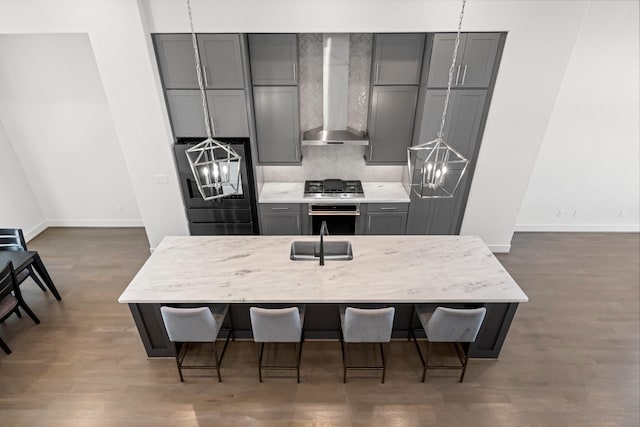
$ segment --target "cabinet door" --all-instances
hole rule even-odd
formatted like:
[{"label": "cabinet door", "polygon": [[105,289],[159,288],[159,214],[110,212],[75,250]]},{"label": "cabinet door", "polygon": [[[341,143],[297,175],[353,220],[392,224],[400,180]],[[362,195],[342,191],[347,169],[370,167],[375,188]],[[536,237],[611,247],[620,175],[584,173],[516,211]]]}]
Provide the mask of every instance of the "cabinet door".
[{"label": "cabinet door", "polygon": [[260,204],[260,216],[261,234],[266,235],[301,235],[300,206],[297,204]]},{"label": "cabinet door", "polygon": [[490,84],[493,70],[499,44],[500,34],[496,33],[467,33],[460,77],[457,87],[474,88],[487,88]]},{"label": "cabinet door", "polygon": [[204,120],[204,116],[200,91],[198,90],[166,90],[166,96],[170,119],[175,137],[206,137],[206,129]]},{"label": "cabinet door", "polygon": [[254,101],[254,109],[259,161],[263,163],[296,163],[300,161],[300,152],[299,147],[300,139],[298,102],[298,87],[253,87]]},{"label": "cabinet door", "polygon": [[[467,202],[467,191],[472,179],[472,175],[469,171],[465,176],[453,197],[446,199],[419,199],[412,193],[408,219],[407,234],[458,234]],[[457,90],[452,92],[452,98],[450,99],[451,113],[448,117],[451,123],[445,137],[445,141],[473,163],[475,156],[480,139],[480,131],[486,100],[486,90]],[[427,129],[427,132],[437,132],[437,130]],[[427,100],[435,98],[427,96]]]},{"label": "cabinet door", "polygon": [[156,54],[161,77],[163,84],[166,89],[187,89],[198,88],[196,68],[194,52],[191,35],[181,34],[159,34],[153,36]]},{"label": "cabinet door", "polygon": [[406,230],[407,212],[394,212],[392,213],[368,213],[367,218],[366,235],[404,235]]},{"label": "cabinet door", "polygon": [[412,139],[418,88],[417,86],[375,86],[372,91],[371,110],[369,121],[369,131],[370,141],[368,161],[374,163],[405,163],[407,159],[407,148],[411,143]]},{"label": "cabinet door", "polygon": [[242,65],[242,59],[239,35],[235,34],[206,34],[197,36],[203,70],[203,76],[206,88],[211,89],[239,89],[244,88],[244,77]]},{"label": "cabinet door", "polygon": [[374,85],[410,85],[419,83],[424,48],[425,38],[425,34],[377,34],[375,37],[375,43],[373,73]]},{"label": "cabinet door", "polygon": [[214,135],[224,137],[249,137],[247,110],[245,95],[244,90],[207,90],[207,99]]},{"label": "cabinet door", "polygon": [[249,34],[249,46],[252,81],[254,85],[274,85],[278,86],[297,85],[297,38],[296,34]]},{"label": "cabinet door", "polygon": [[[427,89],[426,92],[421,93],[419,102],[423,105],[419,105],[416,117],[416,121],[412,145],[416,145],[435,140],[441,124],[442,117],[446,95],[446,90],[432,89]],[[451,114],[454,103],[450,101],[448,105],[447,118],[443,132],[445,140],[447,140],[451,123]],[[455,93],[452,92],[452,98]]]}]

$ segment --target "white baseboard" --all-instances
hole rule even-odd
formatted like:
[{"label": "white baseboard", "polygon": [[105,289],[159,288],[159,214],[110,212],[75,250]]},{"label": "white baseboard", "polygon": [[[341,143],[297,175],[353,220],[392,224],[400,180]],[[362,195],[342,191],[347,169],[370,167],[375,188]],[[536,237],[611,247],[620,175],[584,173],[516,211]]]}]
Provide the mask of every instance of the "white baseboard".
[{"label": "white baseboard", "polygon": [[490,249],[492,253],[509,253],[511,248],[511,244],[506,244],[502,245],[487,245],[489,249]]},{"label": "white baseboard", "polygon": [[30,241],[36,237],[48,228],[48,221],[44,221],[28,230],[24,231],[24,237],[26,242]]},{"label": "white baseboard", "polygon": [[518,224],[515,228],[514,232],[640,232],[640,224]]},{"label": "white baseboard", "polygon": [[103,227],[107,228],[114,227],[143,227],[144,225],[142,220],[121,219],[108,219],[102,220],[98,219],[94,220],[86,220],[48,220],[47,222],[48,226],[53,227]]}]

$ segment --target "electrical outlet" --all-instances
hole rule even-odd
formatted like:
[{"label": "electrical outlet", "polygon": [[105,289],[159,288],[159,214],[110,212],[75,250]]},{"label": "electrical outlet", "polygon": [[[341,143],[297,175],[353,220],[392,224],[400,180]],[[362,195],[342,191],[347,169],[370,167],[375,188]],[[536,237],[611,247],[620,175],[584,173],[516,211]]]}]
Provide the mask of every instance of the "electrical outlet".
[{"label": "electrical outlet", "polygon": [[572,216],[575,217],[579,217],[581,215],[581,211],[579,209],[575,209],[573,212]]},{"label": "electrical outlet", "polygon": [[564,209],[559,209],[557,213],[557,218],[561,218],[565,216],[566,214],[566,210]]},{"label": "electrical outlet", "polygon": [[157,174],[155,175],[154,176],[154,182],[157,184],[166,184],[168,183],[168,179],[167,175],[163,174]]}]

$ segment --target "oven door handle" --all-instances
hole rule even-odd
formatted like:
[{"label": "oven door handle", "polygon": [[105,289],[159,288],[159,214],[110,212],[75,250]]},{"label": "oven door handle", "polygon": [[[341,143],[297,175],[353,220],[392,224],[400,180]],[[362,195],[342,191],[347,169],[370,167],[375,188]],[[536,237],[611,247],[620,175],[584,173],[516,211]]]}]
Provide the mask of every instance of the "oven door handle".
[{"label": "oven door handle", "polygon": [[310,216],[321,216],[319,215],[326,216],[359,216],[360,214],[360,210],[358,209],[354,211],[325,211],[313,210],[309,207],[308,214]]}]

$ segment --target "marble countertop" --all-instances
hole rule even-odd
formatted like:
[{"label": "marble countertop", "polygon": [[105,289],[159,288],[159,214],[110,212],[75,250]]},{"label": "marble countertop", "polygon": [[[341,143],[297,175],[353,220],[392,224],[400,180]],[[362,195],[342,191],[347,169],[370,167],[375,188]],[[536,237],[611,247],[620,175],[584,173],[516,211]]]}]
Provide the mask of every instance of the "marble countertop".
[{"label": "marble countertop", "polygon": [[300,182],[265,182],[259,196],[259,203],[355,203],[410,203],[409,195],[402,182],[362,182],[365,197],[345,199],[343,198],[325,198],[317,199],[304,197],[304,183]]},{"label": "marble countertop", "polygon": [[325,266],[319,266],[317,261],[291,261],[289,257],[291,241],[318,241],[315,236],[190,236],[186,237],[165,237],[119,298],[120,303],[196,303],[215,302],[242,303],[362,303],[371,302],[394,303],[435,302],[527,302],[528,298],[479,237],[471,236],[327,236],[326,241],[350,240],[353,247],[354,259],[350,261],[326,261]]}]

